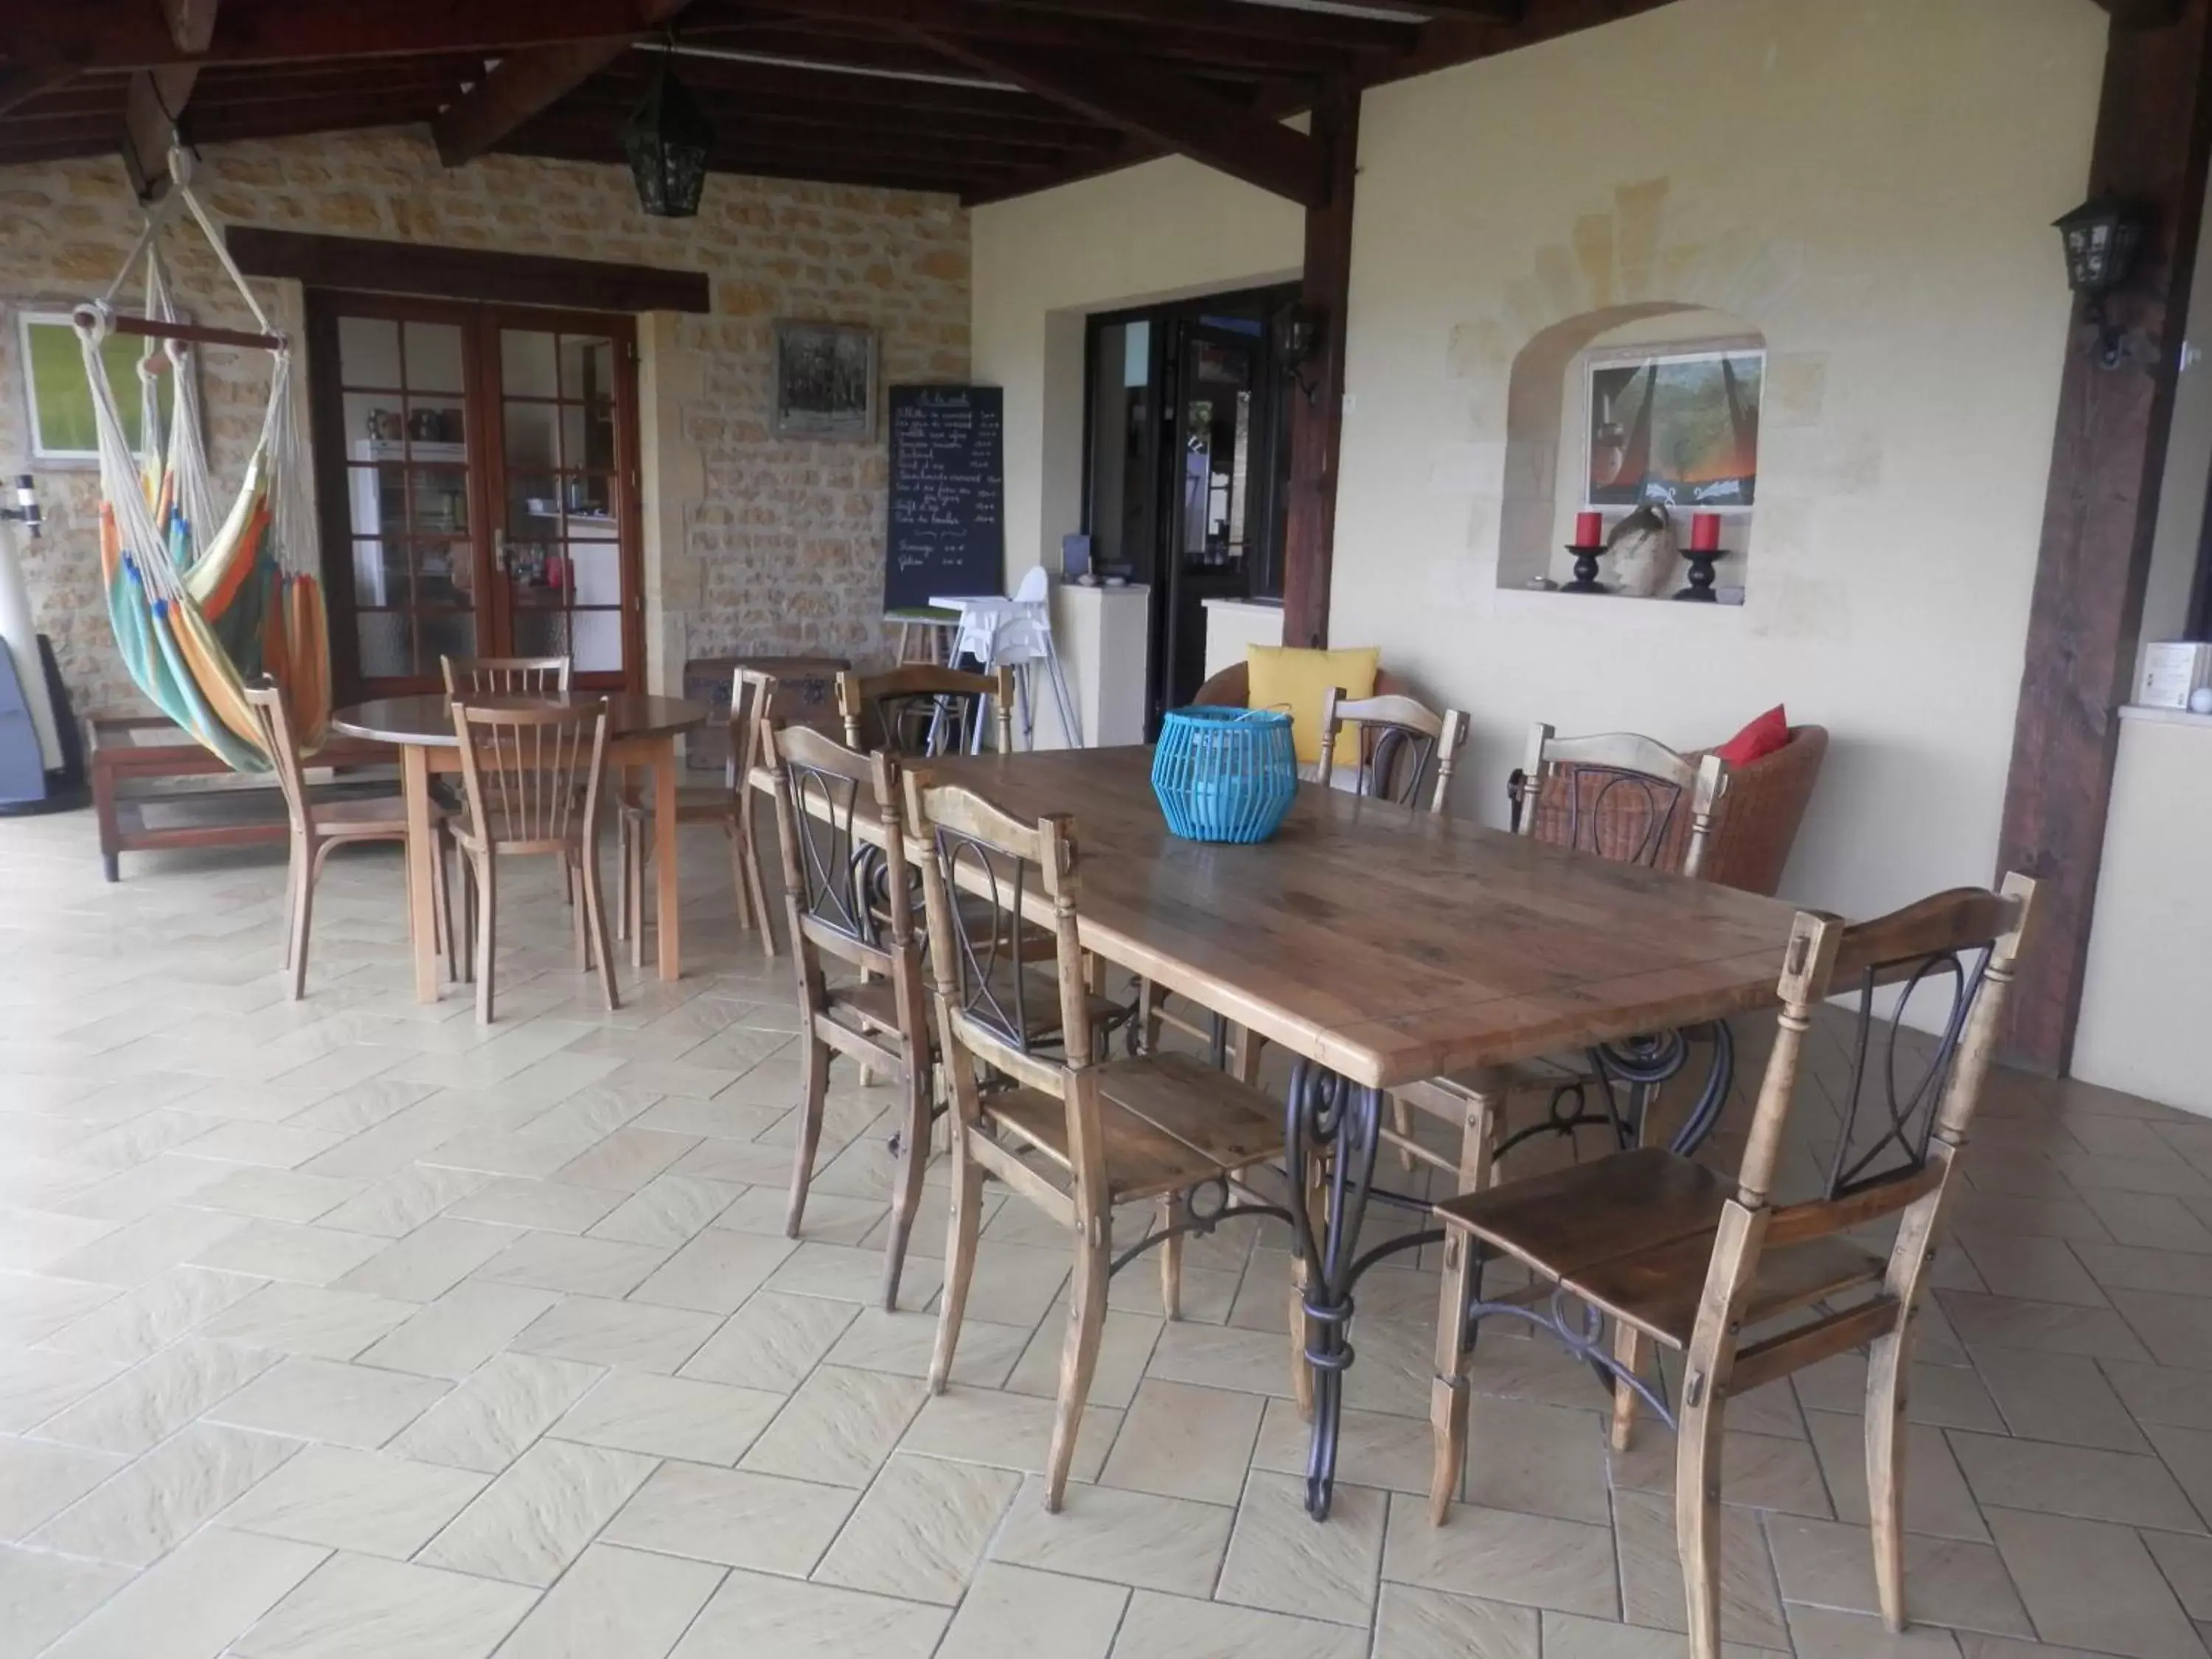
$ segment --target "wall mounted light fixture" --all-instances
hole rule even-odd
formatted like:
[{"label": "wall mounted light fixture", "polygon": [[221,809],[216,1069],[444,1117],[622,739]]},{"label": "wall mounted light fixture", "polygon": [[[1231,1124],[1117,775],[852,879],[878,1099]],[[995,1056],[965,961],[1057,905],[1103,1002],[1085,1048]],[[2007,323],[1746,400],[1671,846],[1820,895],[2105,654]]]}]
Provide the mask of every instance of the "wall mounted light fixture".
[{"label": "wall mounted light fixture", "polygon": [[2069,288],[2086,300],[2085,319],[2098,329],[2098,361],[2106,368],[2117,368],[2129,354],[2121,329],[2110,319],[2105,301],[2128,280],[2145,233],[2143,220],[2114,198],[2102,196],[2092,198],[2054,222],[2063,240]]}]

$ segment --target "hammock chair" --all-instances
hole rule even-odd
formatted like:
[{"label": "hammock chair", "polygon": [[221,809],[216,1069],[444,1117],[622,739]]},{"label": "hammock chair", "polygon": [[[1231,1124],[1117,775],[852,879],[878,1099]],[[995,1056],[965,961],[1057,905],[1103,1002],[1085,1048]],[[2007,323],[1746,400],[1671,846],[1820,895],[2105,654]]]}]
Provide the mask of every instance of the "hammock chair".
[{"label": "hammock chair", "polygon": [[[239,772],[262,772],[270,766],[243,684],[265,672],[283,686],[304,750],[320,746],[330,714],[331,680],[325,612],[302,490],[307,459],[295,423],[289,342],[274,330],[190,185],[186,157],[170,151],[170,185],[106,294],[74,312],[97,425],[100,476],[100,546],[107,604],[119,651],[134,681],[166,714]],[[236,498],[219,525],[214,517],[198,392],[187,348],[199,343],[266,349],[271,357],[268,409]],[[179,317],[159,256],[159,234],[181,206],[198,226],[261,331],[258,334],[195,325]],[[142,337],[140,446],[132,453],[100,349],[111,334]],[[144,314],[118,313],[115,297],[143,262]],[[164,433],[158,386],[164,374],[173,389]]]}]

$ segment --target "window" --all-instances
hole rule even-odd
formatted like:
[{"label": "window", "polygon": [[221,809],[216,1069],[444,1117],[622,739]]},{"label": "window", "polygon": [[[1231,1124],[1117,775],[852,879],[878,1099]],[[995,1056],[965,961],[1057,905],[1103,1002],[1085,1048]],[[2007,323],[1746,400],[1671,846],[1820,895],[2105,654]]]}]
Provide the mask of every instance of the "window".
[{"label": "window", "polygon": [[1588,412],[1584,507],[1595,509],[1630,507],[1646,502],[1708,511],[1750,507],[1755,500],[1758,465],[1758,426],[1765,358],[1764,350],[1723,349],[1656,353],[1645,350],[1592,352],[1588,367]]},{"label": "window", "polygon": [[[99,457],[97,429],[78,337],[68,313],[26,312],[21,314],[19,336],[33,461],[46,463],[96,463]],[[136,450],[141,440],[142,395],[137,367],[143,356],[161,351],[161,343],[134,336],[111,333],[100,348],[126,441]],[[155,386],[164,416],[167,405],[166,374],[157,374]]]}]

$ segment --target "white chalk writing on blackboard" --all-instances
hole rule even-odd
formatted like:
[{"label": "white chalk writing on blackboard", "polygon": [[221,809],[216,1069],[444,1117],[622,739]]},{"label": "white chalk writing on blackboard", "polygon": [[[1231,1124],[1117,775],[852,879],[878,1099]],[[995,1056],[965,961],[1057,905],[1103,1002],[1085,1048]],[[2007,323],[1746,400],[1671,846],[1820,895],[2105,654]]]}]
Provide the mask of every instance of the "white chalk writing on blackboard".
[{"label": "white chalk writing on blackboard", "polygon": [[901,386],[890,391],[891,487],[886,564],[886,603],[891,609],[923,603],[933,595],[995,592],[1000,584],[1003,562],[1003,395],[1000,388],[980,386]]}]

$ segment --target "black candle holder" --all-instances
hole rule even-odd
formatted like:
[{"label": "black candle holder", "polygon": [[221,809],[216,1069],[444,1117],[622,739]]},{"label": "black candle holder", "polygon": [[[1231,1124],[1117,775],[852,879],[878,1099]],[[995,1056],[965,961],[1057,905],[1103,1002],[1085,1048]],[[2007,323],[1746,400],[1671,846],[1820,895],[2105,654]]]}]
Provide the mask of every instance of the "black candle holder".
[{"label": "black candle holder", "polygon": [[1687,585],[1672,596],[1676,601],[1717,603],[1714,590],[1716,562],[1727,556],[1727,550],[1698,550],[1692,549],[1685,550],[1691,567],[1686,578]]},{"label": "black candle holder", "polygon": [[1599,559],[1611,550],[1605,545],[1567,544],[1567,549],[1574,556],[1574,580],[1562,586],[1561,592],[1589,594],[1601,594],[1610,591],[1596,580],[1599,570]]}]

